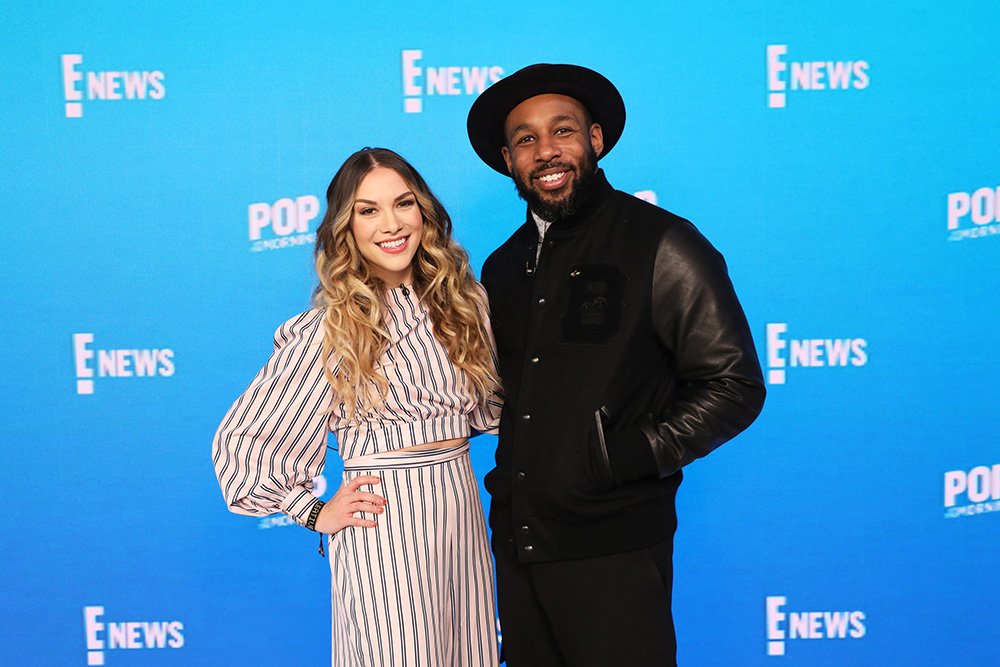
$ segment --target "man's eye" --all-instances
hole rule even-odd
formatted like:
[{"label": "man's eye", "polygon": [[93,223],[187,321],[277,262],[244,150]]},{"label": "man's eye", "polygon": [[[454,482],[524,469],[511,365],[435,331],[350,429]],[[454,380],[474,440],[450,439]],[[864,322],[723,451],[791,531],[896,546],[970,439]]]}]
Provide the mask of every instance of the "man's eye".
[{"label": "man's eye", "polygon": [[556,129],[556,134],[565,134],[573,131],[572,128],[564,127]]},{"label": "man's eye", "polygon": [[530,135],[526,135],[519,138],[516,143],[519,144],[524,144],[530,142],[534,137]]}]

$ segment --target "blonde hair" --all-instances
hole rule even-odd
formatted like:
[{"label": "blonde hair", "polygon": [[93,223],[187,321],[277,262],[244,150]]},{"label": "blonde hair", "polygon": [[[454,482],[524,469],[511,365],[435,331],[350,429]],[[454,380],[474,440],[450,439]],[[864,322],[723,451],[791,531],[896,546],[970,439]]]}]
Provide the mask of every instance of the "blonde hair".
[{"label": "blonde hair", "polygon": [[477,399],[483,403],[496,381],[489,336],[484,328],[485,296],[474,280],[466,252],[452,239],[452,224],[448,214],[416,170],[396,152],[380,148],[365,148],[351,155],[334,176],[327,191],[327,210],[317,232],[315,255],[319,284],[313,296],[315,306],[325,309],[323,347],[326,376],[336,396],[344,403],[349,418],[365,413],[386,398],[388,381],[377,369],[377,361],[389,346],[390,338],[383,321],[386,306],[384,282],[374,274],[358,248],[351,230],[355,194],[363,178],[378,166],[394,170],[414,194],[424,222],[419,246],[413,260],[413,285],[415,293],[428,310],[436,340],[444,347],[452,363],[465,374]]}]

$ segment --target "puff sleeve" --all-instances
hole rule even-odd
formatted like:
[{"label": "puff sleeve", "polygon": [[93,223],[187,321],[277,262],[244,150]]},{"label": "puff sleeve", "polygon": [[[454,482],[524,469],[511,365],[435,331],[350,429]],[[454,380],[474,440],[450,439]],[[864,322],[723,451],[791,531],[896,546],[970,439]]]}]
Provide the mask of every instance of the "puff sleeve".
[{"label": "puff sleeve", "polygon": [[483,433],[498,434],[500,416],[503,404],[503,398],[501,393],[499,387],[494,387],[493,391],[487,396],[486,401],[478,405],[469,415],[469,422],[471,427],[478,432]]},{"label": "puff sleeve", "polygon": [[273,354],[248,387],[229,409],[216,432],[213,442],[213,463],[222,492],[230,511],[241,514],[260,516],[283,511],[300,525],[304,524],[317,499],[312,495],[313,479],[324,467],[330,418],[331,388],[323,373],[322,342],[323,310],[313,309],[290,319],[280,326],[275,333]]}]

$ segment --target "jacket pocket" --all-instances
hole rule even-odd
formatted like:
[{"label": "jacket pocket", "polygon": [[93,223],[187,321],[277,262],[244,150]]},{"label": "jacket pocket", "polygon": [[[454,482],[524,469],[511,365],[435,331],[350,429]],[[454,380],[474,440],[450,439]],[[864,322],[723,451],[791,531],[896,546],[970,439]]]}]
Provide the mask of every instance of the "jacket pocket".
[{"label": "jacket pocket", "polygon": [[595,517],[595,507],[599,507],[608,493],[614,490],[617,486],[610,472],[600,410],[586,410],[578,413],[567,427],[565,437],[556,439],[550,448],[538,451],[543,459],[538,467],[544,481],[531,487],[533,499],[547,516],[569,519],[587,519]]},{"label": "jacket pocket", "polygon": [[615,486],[609,459],[605,435],[605,423],[607,416],[607,409],[603,406],[593,412],[593,434],[589,441],[589,464],[592,479],[597,490],[602,492],[609,490]]}]

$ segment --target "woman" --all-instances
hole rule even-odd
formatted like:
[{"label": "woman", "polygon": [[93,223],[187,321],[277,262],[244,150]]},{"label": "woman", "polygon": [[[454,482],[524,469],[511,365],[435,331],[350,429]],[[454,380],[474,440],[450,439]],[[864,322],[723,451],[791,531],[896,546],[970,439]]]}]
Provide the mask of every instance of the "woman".
[{"label": "woman", "polygon": [[[320,282],[314,296],[314,308],[287,321],[275,333],[275,353],[225,416],[214,440],[213,459],[223,493],[232,512],[255,515],[283,511],[299,524],[329,536],[333,605],[333,665],[496,665],[497,656],[492,574],[478,489],[468,458],[469,432],[494,430],[500,411],[484,292],[472,276],[466,253],[451,239],[451,220],[419,174],[402,157],[386,149],[366,148],[350,156],[334,177],[327,192],[328,209],[317,232],[316,267]],[[323,469],[327,432],[334,431],[344,463],[343,484],[326,505],[311,495],[312,479]]]}]

